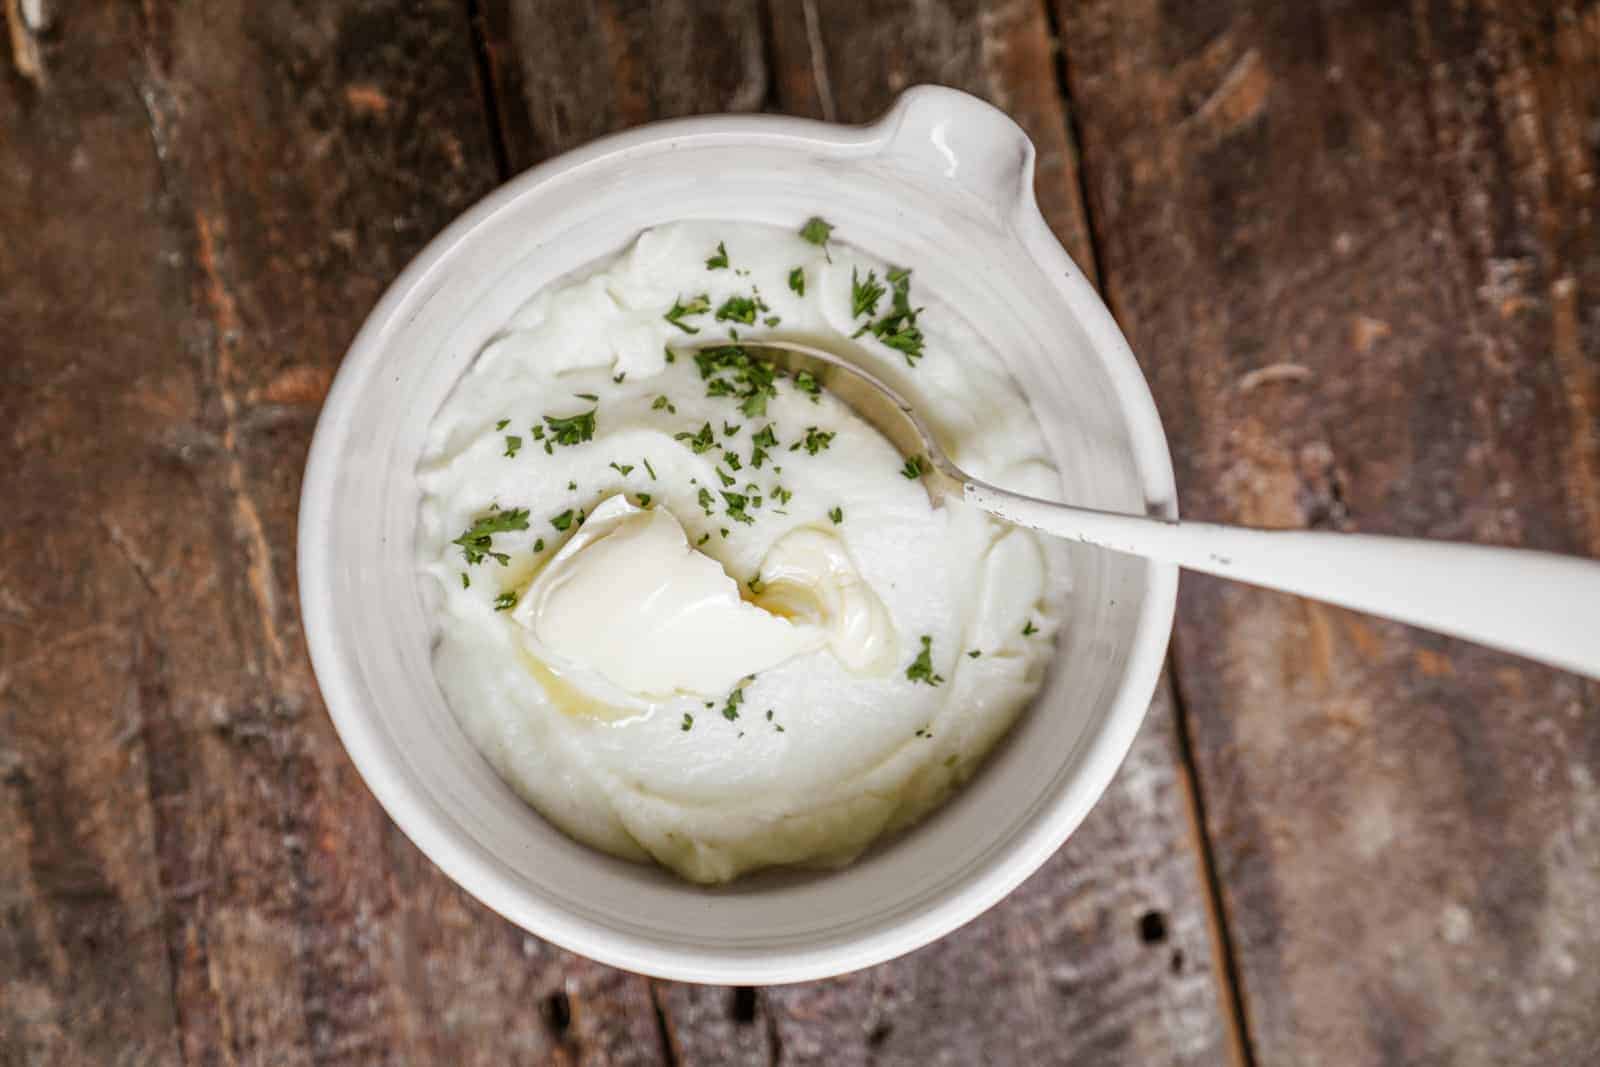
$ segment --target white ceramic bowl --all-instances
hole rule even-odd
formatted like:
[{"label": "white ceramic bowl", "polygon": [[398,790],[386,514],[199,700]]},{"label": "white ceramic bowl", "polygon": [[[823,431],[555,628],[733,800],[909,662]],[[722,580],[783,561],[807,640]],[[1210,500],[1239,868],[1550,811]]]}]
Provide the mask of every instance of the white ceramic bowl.
[{"label": "white ceramic bowl", "polygon": [[682,218],[751,220],[793,226],[813,214],[825,216],[846,240],[917,270],[918,285],[965,315],[1007,360],[1040,420],[1070,501],[1102,508],[1173,515],[1176,503],[1169,453],[1147,386],[1120,332],[1091,286],[1049,232],[1032,195],[1034,148],[1017,126],[988,104],[953,90],[920,86],[905,93],[878,123],[856,128],[774,116],[717,116],[662,123],[606,138],[537,167],[495,191],[436,238],[390,288],[350,348],[319,419],[304,482],[299,529],[299,573],[305,632],[326,704],[352,759],[394,821],[442,869],[483,902],[537,936],[608,964],[663,977],[719,983],[772,983],[820,978],[881,962],[932,941],[994,904],[1039,866],[1079,824],[1110,780],[1136,734],[1161,669],[1175,603],[1175,568],[1073,546],[1073,593],[1055,665],[1044,690],[974,779],[927,821],[837,873],[767,874],[712,891],[576,844],[518,799],[473,748],[446,705],[430,668],[431,638],[412,552],[418,497],[413,471],[432,415],[483,344],[534,291],[622,249],[642,228]]}]

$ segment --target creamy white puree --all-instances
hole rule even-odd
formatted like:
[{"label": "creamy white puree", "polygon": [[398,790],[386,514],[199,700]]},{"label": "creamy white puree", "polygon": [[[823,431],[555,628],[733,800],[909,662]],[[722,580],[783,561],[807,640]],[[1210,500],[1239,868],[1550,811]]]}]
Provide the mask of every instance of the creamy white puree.
[{"label": "creamy white puree", "polygon": [[[512,787],[570,835],[621,857],[661,862],[693,881],[716,882],[770,864],[843,865],[883,833],[919,819],[971,773],[1043,681],[1065,578],[1060,550],[956,502],[936,508],[889,443],[840,402],[779,378],[762,414],[746,414],[738,396],[712,396],[691,352],[667,359],[668,346],[726,337],[784,336],[822,344],[867,366],[919,405],[959,464],[990,480],[1048,497],[1060,491],[1025,401],[977,335],[951,310],[931,303],[920,316],[926,352],[916,365],[860,329],[852,304],[852,274],[885,279],[889,266],[837,240],[821,248],[788,231],[745,223],[680,223],[644,232],[627,252],[583,279],[536,295],[486,348],[435,417],[420,470],[419,566],[437,579],[435,671],[449,703],[474,741]],[[527,508],[525,530],[508,521],[472,565],[454,541],[484,516],[513,516]],[[561,445],[547,422],[594,411],[593,437]],[[763,305],[753,325],[715,319],[729,297],[759,297]],[[681,317],[691,336],[663,316],[703,292],[712,310]],[[789,285],[795,267],[805,276],[803,296]],[[729,267],[707,269],[722,244]],[[928,670],[907,674],[926,646]],[[776,447],[758,445],[769,426]]]}]

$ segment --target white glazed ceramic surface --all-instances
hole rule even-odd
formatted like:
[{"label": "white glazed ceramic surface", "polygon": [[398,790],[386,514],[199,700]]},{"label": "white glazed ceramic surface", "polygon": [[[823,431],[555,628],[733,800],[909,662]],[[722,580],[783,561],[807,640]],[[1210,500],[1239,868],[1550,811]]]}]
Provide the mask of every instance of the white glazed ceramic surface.
[{"label": "white glazed ceramic surface", "polygon": [[772,116],[718,116],[659,124],[604,139],[531,170],[489,196],[439,236],[391,287],[350,348],[319,420],[304,483],[299,532],[299,576],[306,636],[328,709],[357,767],[395,822],[441,868],[486,904],[536,935],[603,962],[660,977],[722,983],[768,983],[818,978],[878,963],[930,942],[992,905],[1040,865],[1076,827],[1105,788],[1134,738],[1160,671],[1175,603],[1176,569],[1075,545],[1072,592],[1056,663],[1044,691],[972,781],[924,823],[836,873],[771,873],[708,891],[659,869],[613,859],[570,840],[516,797],[472,747],[445,703],[430,669],[431,638],[412,548],[418,493],[413,472],[432,415],[481,347],[532,293],[621,249],[643,228],[681,218],[737,219],[793,226],[812,214],[826,216],[843,239],[916,270],[918,286],[960,311],[1008,362],[1042,425],[1070,501],[1102,508],[1170,515],[1176,510],[1169,454],[1148,389],[1123,338],[1092,288],[1049,233],[1032,196],[1034,150],[1018,127],[992,107],[955,90],[913,88],[876,124],[854,128]]}]

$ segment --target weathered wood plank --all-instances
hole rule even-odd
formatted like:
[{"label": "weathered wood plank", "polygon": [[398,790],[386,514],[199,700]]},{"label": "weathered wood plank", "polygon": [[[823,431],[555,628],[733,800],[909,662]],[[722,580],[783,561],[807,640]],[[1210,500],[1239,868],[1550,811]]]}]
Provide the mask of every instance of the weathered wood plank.
[{"label": "weathered wood plank", "polygon": [[[1199,867],[1178,766],[1171,706],[1163,688],[1129,761],[1089,820],[1046,866],[1001,905],[953,936],[899,961],[842,980],[771,990],[765,997],[786,1063],[1214,1063],[1225,1054],[1226,1037]],[[1039,149],[1037,195],[1059,237],[1091,278],[1095,268],[1079,195],[1076,157],[1056,79],[1054,49],[1042,5],[1028,2],[850,3],[771,4],[779,102],[785,110],[848,121],[873,119],[908,85],[930,80],[963,88],[1009,109]]]},{"label": "weathered wood plank", "polygon": [[9,861],[0,865],[0,1061],[29,1063],[660,1062],[649,991],[618,994],[613,976],[529,940],[458,892],[388,824],[347,761],[319,704],[298,631],[293,564],[297,487],[313,417],[348,339],[383,287],[424,240],[495,181],[464,7],[450,0],[280,7],[234,2],[174,6],[5,4],[9,47],[0,50],[0,376],[0,509],[0,845]]},{"label": "weathered wood plank", "polygon": [[[1105,285],[1151,379],[1172,436],[1187,513],[1218,520],[1452,537],[1596,554],[1600,349],[1600,256],[1594,131],[1600,127],[1600,6],[1593,3],[1166,3],[1097,1],[1059,5]],[[1583,962],[1600,956],[1600,693],[1572,677],[1462,644],[1283,596],[1186,578],[1175,650],[1256,1053],[1263,1063],[1579,1063],[1600,1055],[1600,976]]]},{"label": "weathered wood plank", "polygon": [[516,171],[599,136],[652,120],[711,111],[753,111],[761,109],[769,96],[759,0],[671,0],[647,5],[610,0],[578,5],[548,0],[487,0],[482,21],[508,158]]}]

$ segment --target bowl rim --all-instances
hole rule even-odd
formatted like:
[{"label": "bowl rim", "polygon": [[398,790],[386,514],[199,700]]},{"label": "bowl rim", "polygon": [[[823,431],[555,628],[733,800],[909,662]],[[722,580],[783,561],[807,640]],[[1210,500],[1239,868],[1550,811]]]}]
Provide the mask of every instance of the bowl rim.
[{"label": "bowl rim", "polygon": [[893,959],[944,936],[995,905],[1048,859],[1085,818],[1119,769],[1139,730],[1161,674],[1176,608],[1178,567],[1146,560],[1147,591],[1115,699],[1074,750],[1081,768],[1018,830],[995,860],[953,885],[926,910],[893,917],[880,928],[802,950],[760,955],[648,940],[571,913],[526,891],[517,872],[470,837],[449,813],[412,788],[374,710],[364,704],[359,671],[339,636],[330,575],[337,561],[321,531],[329,527],[338,501],[334,492],[351,413],[382,357],[390,335],[432,291],[454,253],[516,201],[573,170],[675,141],[796,141],[851,155],[893,130],[912,104],[981,106],[1030,147],[1027,173],[1012,220],[1031,255],[1075,312],[1116,393],[1146,498],[1157,513],[1176,518],[1176,491],[1169,446],[1147,381],[1109,309],[1051,232],[1034,198],[1031,141],[1004,113],[958,90],[922,85],[904,91],[882,118],[868,125],[850,126],[777,115],[711,115],[662,121],[614,133],[552,158],[510,179],[458,216],[404,268],[366,319],[338,368],[318,418],[305,468],[297,528],[297,569],[303,628],[313,670],[335,730],[365,783],[400,830],[453,881],[494,911],[535,936],[601,963],[662,978],[717,984],[768,984],[822,979]]}]

